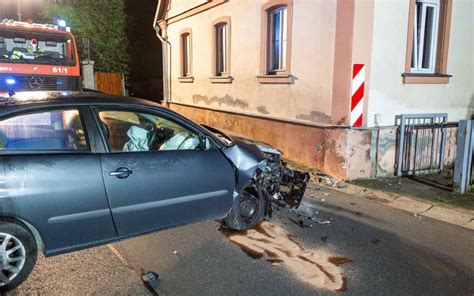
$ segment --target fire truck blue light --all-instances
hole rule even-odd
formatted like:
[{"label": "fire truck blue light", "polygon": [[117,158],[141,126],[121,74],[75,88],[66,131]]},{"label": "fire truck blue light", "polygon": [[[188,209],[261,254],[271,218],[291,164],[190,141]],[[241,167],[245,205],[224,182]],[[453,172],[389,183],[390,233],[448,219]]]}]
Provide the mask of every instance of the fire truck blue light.
[{"label": "fire truck blue light", "polygon": [[16,84],[16,80],[12,78],[9,78],[5,79],[5,84],[9,85],[13,85]]},{"label": "fire truck blue light", "polygon": [[60,18],[57,22],[59,27],[64,27],[62,28],[66,27],[66,21],[61,19]]}]

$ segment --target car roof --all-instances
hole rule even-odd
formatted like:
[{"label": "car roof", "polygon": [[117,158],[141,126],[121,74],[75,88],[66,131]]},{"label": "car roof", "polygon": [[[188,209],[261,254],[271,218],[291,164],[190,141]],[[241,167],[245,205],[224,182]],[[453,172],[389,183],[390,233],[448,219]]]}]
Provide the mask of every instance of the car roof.
[{"label": "car roof", "polygon": [[157,103],[150,101],[137,98],[112,95],[99,92],[95,92],[89,91],[85,92],[75,91],[53,91],[49,92],[45,91],[39,91],[35,92],[20,92],[16,93],[11,96],[8,94],[0,94],[0,116],[11,112],[38,107],[56,106],[85,105],[110,105],[112,106],[137,105],[156,108],[166,109]]}]

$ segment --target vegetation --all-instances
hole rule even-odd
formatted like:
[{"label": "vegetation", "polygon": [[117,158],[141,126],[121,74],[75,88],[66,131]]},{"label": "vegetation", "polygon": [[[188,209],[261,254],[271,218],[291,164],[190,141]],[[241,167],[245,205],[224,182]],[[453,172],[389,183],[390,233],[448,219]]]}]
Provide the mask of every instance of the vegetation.
[{"label": "vegetation", "polygon": [[128,64],[129,58],[127,51],[128,44],[126,26],[126,16],[124,12],[124,0],[93,1],[91,0],[78,0],[74,1],[52,1],[46,4],[43,13],[45,21],[55,23],[59,19],[64,19],[70,27],[76,39],[81,60],[87,59],[83,50],[84,46],[82,40],[87,37],[90,41],[90,57],[95,63],[95,67],[96,71],[110,72],[120,72],[128,74],[129,70]]}]

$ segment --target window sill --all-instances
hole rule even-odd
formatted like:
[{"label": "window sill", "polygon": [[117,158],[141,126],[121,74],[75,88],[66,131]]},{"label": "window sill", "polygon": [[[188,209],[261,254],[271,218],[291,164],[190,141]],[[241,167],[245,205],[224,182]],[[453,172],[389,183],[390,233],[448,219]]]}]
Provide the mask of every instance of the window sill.
[{"label": "window sill", "polygon": [[232,83],[233,78],[230,76],[213,76],[209,78],[209,79],[211,83]]},{"label": "window sill", "polygon": [[278,74],[274,75],[258,75],[256,80],[260,83],[265,84],[291,84],[292,82],[292,78],[290,74]]},{"label": "window sill", "polygon": [[192,76],[188,76],[184,77],[178,77],[178,81],[181,83],[193,83],[194,81],[194,77]]},{"label": "window sill", "polygon": [[453,75],[441,74],[433,74],[413,73],[402,73],[403,81],[404,84],[448,84],[451,76]]}]

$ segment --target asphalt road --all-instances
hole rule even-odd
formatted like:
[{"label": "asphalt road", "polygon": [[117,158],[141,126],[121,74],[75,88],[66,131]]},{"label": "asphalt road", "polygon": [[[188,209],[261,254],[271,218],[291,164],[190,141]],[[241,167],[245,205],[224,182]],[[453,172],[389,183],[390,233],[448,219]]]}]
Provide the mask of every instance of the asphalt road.
[{"label": "asphalt road", "polygon": [[[411,214],[371,201],[323,189],[319,190],[313,185],[308,189],[305,203],[297,210],[284,210],[276,213],[270,223],[265,224],[290,234],[270,241],[263,239],[252,241],[261,244],[280,244],[275,249],[284,248],[285,241],[294,242],[294,250],[283,252],[284,260],[268,260],[268,254],[256,259],[244,252],[241,247],[219,230],[220,224],[216,222],[203,222],[161,232],[113,244],[119,256],[106,246],[42,260],[34,272],[25,284],[19,287],[13,294],[111,294],[153,294],[144,288],[137,275],[144,271],[153,271],[159,273],[161,280],[155,292],[160,295],[331,295],[337,294],[358,295],[474,295],[474,231]],[[304,249],[305,254],[312,254],[321,265],[309,266],[303,261],[292,263],[285,260],[304,258],[294,252],[300,252],[299,248]],[[331,281],[335,282],[344,278],[343,292],[335,292]],[[346,258],[341,266],[332,265],[326,260],[331,257]],[[317,281],[320,276],[326,276],[327,284],[319,282],[316,286],[308,283],[308,279]],[[238,238],[242,240],[253,235],[249,233]],[[303,228],[297,224],[303,220]],[[321,273],[327,267],[329,272]],[[320,272],[314,276],[313,271]]]},{"label": "asphalt road", "polygon": [[[271,222],[282,226],[305,248],[333,256],[349,258],[352,262],[339,267],[346,280],[346,294],[353,295],[474,295],[474,232],[469,230],[427,218],[416,217],[411,214],[370,201],[332,191],[318,190],[314,185],[308,190],[305,204],[297,211],[279,211]],[[316,288],[303,282],[302,275],[289,270],[285,263],[277,264],[269,262],[263,257],[255,260],[218,230],[219,224],[215,222],[205,222],[166,231],[119,243],[113,245],[136,271],[151,270],[160,274],[161,282],[157,289],[158,295],[298,295],[335,294],[334,289]],[[320,218],[319,222],[330,221],[327,225],[311,221],[305,217]],[[301,227],[294,223],[302,220],[307,227]]]}]

